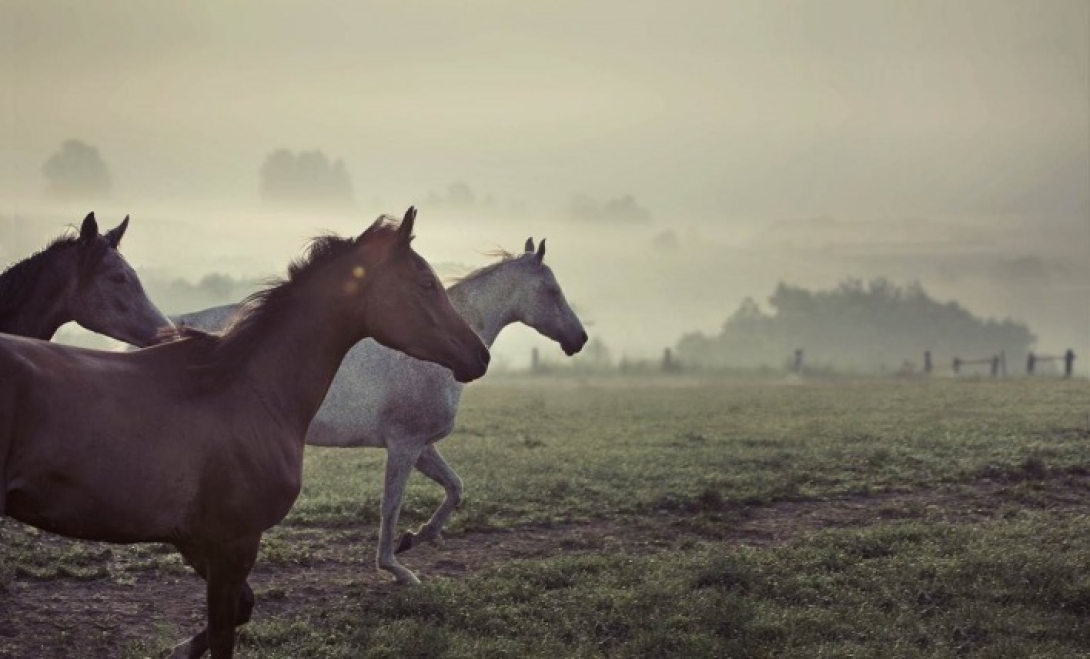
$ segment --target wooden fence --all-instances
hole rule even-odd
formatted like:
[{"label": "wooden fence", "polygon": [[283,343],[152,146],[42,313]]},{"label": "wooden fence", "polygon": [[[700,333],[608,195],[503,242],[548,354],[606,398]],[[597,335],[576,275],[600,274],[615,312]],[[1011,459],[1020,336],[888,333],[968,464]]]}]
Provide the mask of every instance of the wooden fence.
[{"label": "wooden fence", "polygon": [[1027,375],[1031,376],[1035,374],[1037,365],[1043,363],[1058,362],[1062,361],[1064,365],[1064,377],[1069,378],[1072,376],[1075,357],[1073,350],[1069,349],[1061,355],[1040,355],[1033,352],[1028,353],[1027,360]]}]

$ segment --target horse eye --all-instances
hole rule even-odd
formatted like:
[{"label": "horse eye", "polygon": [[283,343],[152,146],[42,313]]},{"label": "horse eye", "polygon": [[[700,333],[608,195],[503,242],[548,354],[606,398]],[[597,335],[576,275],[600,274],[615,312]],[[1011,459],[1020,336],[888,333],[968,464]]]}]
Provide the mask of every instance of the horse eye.
[{"label": "horse eye", "polygon": [[429,279],[422,282],[422,287],[426,290],[431,290],[435,289],[436,285],[434,280]]}]

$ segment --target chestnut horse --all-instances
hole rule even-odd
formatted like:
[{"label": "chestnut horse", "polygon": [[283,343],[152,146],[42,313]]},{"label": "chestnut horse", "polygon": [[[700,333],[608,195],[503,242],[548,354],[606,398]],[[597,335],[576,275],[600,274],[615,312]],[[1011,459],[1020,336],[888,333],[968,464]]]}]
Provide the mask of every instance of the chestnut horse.
[{"label": "chestnut horse", "polygon": [[460,382],[483,376],[489,360],[488,349],[454,309],[430,266],[409,246],[416,211],[410,207],[399,227],[381,218],[356,239],[325,236],[315,240],[304,258],[290,266],[287,280],[252,297],[240,319],[221,336],[183,329],[177,340],[135,352],[99,352],[14,336],[0,336],[0,513],[33,526],[73,538],[121,543],[156,542],[173,544],[207,583],[207,628],[176,649],[175,656],[200,657],[209,647],[215,659],[233,657],[235,627],[248,621],[254,601],[246,580],[256,558],[262,533],[283,519],[299,494],[305,434],[348,348],[365,338],[450,369]]},{"label": "chestnut horse", "polygon": [[[439,538],[443,527],[462,500],[463,482],[437,449],[437,443],[453,431],[463,388],[448,371],[366,340],[349,350],[319,411],[310,425],[305,442],[310,445],[346,447],[383,447],[387,452],[377,560],[378,567],[391,573],[401,584],[418,584],[420,579],[399,561],[394,554]],[[446,290],[453,305],[490,347],[505,326],[519,321],[557,342],[568,356],[580,352],[588,338],[580,320],[570,306],[551,268],[544,262],[545,239],[536,248],[529,238],[521,255],[504,253],[501,260],[468,274]],[[413,468],[445,488],[445,497],[430,519],[415,533],[407,530],[395,546],[395,534],[403,496]],[[177,325],[210,331],[224,328],[239,308],[235,304],[172,317]]]},{"label": "chestnut horse", "polygon": [[45,340],[50,340],[61,325],[73,321],[87,329],[133,345],[146,346],[155,343],[159,329],[170,326],[170,322],[148,298],[136,274],[117,250],[130,222],[127,215],[119,226],[101,235],[93,212],[83,220],[78,236],[61,236],[37,253],[11,266],[0,275],[0,332]]}]

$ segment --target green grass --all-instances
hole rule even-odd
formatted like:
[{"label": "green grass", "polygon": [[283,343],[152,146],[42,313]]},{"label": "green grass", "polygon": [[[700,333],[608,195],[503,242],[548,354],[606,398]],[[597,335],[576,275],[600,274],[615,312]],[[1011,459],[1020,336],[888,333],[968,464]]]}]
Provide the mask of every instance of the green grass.
[{"label": "green grass", "polygon": [[[1090,389],[1085,382],[903,382],[874,380],[834,386],[710,383],[691,387],[556,386],[470,387],[454,434],[439,446],[466,483],[467,501],[452,523],[452,530],[491,528],[526,522],[547,523],[648,513],[660,509],[680,510],[714,501],[759,503],[812,499],[974,481],[984,475],[1015,474],[1030,460],[1052,469],[1090,466],[1086,415],[1090,408]],[[304,493],[286,523],[340,525],[376,522],[382,479],[383,452],[309,448]],[[423,521],[441,499],[441,489],[415,474],[409,486],[403,517],[410,521]]]},{"label": "green grass", "polygon": [[685,551],[643,556],[579,554],[513,563],[467,579],[441,580],[378,599],[361,589],[348,606],[332,611],[312,611],[302,620],[257,622],[246,630],[242,645],[262,657],[593,657],[597,656],[772,657],[915,657],[920,656],[1081,657],[1090,645],[1090,571],[1090,518],[1079,513],[1060,518],[1035,510],[1004,521],[961,526],[900,522],[853,530],[827,531],[777,547],[760,549],[703,544]]},{"label": "green grass", "polygon": [[[377,592],[365,583],[348,584],[344,606],[312,608],[304,601],[289,614],[269,615],[259,607],[241,642],[246,657],[581,657],[708,656],[801,657],[1090,656],[1090,521],[1085,504],[1090,500],[1090,384],[1084,381],[975,380],[810,382],[664,381],[579,383],[495,381],[467,389],[455,433],[439,446],[466,483],[466,500],[448,527],[449,535],[469,537],[484,531],[596,521],[650,529],[665,519],[678,538],[629,548],[573,540],[558,554],[474,570],[458,579],[431,578],[421,588]],[[382,480],[383,451],[307,448],[304,491],[286,522],[266,535],[260,566],[315,565],[334,559],[370,571]],[[12,580],[130,581],[137,574],[185,571],[178,558],[156,546],[124,548],[62,541],[8,522],[0,523],[0,605]],[[785,541],[748,548],[729,538],[735,524],[767,506],[804,504],[849,499],[875,514],[869,519],[826,528],[801,527]],[[441,501],[441,488],[414,474],[406,498],[400,527],[416,527]],[[928,492],[950,495],[954,504],[928,501]],[[331,555],[335,547],[352,546],[352,556]],[[291,593],[275,590],[258,596],[290,599]],[[142,647],[124,650],[133,657],[155,652]]]}]

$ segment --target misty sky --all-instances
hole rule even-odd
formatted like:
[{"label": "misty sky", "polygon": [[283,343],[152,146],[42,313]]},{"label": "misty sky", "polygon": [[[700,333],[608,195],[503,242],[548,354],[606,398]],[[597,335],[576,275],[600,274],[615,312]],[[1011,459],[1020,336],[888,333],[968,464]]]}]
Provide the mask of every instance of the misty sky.
[{"label": "misty sky", "polygon": [[[0,0],[0,214],[24,211],[43,195],[42,164],[64,139],[76,137],[99,147],[115,178],[114,204],[124,213],[198,200],[204,209],[257,207],[257,167],[273,148],[320,149],[347,162],[362,217],[401,210],[460,180],[520,218],[516,237],[488,223],[475,247],[514,246],[528,233],[579,241],[579,227],[564,215],[574,194],[605,200],[631,194],[652,218],[650,224],[591,232],[601,255],[635,243],[648,250],[663,232],[691,257],[668,260],[626,251],[614,261],[622,278],[597,288],[575,275],[561,278],[622,347],[627,323],[639,321],[636,302],[611,304],[629,280],[668,300],[683,286],[695,296],[729,287],[702,316],[698,304],[652,308],[650,314],[693,316],[633,345],[669,344],[683,328],[714,330],[743,296],[765,297],[778,276],[825,284],[852,275],[916,278],[943,294],[970,295],[969,305],[997,315],[1029,313],[1028,297],[1011,294],[1002,277],[1056,266],[1037,284],[1074,291],[1077,311],[1057,309],[1048,322],[1057,340],[1090,342],[1090,5],[1086,0],[982,1],[526,2],[55,2]],[[475,252],[439,249],[430,258],[474,263]],[[637,270],[677,273],[668,285]],[[291,252],[268,256],[268,263],[287,263]],[[950,254],[963,248],[977,256],[955,260]],[[152,262],[150,244],[139,254]]]}]

